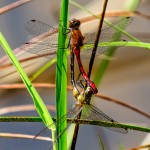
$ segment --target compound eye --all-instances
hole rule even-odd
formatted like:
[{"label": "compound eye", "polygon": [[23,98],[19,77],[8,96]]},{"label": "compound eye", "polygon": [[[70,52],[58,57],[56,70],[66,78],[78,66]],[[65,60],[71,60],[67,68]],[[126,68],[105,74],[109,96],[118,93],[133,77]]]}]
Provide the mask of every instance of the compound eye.
[{"label": "compound eye", "polygon": [[74,21],[72,20],[70,21],[69,22],[69,27],[71,27],[71,29],[74,25]]},{"label": "compound eye", "polygon": [[80,21],[78,20],[77,19],[74,26],[77,27],[81,26],[80,25]]}]

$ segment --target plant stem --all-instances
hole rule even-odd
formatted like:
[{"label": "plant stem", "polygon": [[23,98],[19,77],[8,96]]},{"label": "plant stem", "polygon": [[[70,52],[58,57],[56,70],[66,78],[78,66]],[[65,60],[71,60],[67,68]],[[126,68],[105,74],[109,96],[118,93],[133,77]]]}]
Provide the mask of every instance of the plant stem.
[{"label": "plant stem", "polygon": [[66,104],[67,106],[66,98],[67,100],[66,94],[67,78],[66,74],[67,66],[67,60],[63,46],[65,49],[66,45],[65,47],[67,41],[66,40],[66,35],[64,30],[67,28],[68,18],[68,0],[62,0],[62,3],[60,13],[59,31],[58,42],[59,48],[58,46],[57,60],[56,77],[56,103],[57,119],[60,120],[57,124],[57,136],[61,135],[59,140],[58,138],[58,150],[66,150],[67,148],[67,136],[65,131],[61,136],[62,131],[65,129],[67,124],[65,120],[65,122],[61,122],[60,118],[66,114]]},{"label": "plant stem", "polygon": [[[84,119],[75,120],[68,118],[67,121],[69,123],[76,123],[81,124],[94,125],[106,127],[115,127],[126,128],[130,130],[134,130],[139,131],[150,133],[150,128],[148,128],[141,126],[133,125],[118,123],[107,122],[98,120],[96,121]],[[32,117],[25,116],[21,117],[23,116],[19,117],[21,116],[16,117],[8,116],[6,117],[0,117],[0,122],[42,122],[42,119],[39,117]],[[55,120],[57,119],[53,118],[54,121],[57,121]]]}]

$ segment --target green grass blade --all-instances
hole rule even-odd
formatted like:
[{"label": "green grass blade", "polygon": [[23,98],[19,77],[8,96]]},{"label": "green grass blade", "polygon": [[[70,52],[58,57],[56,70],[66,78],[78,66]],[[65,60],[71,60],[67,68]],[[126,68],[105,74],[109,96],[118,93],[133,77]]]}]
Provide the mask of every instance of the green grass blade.
[{"label": "green grass blade", "polygon": [[[123,41],[119,41],[117,42],[102,42],[98,44],[98,47],[120,47],[125,44],[125,46],[133,47],[146,48],[148,50],[150,50],[150,43],[140,42],[130,42],[130,41],[126,43]],[[84,46],[84,50],[86,50],[86,48],[93,48],[94,44],[86,44],[86,46]]]},{"label": "green grass blade", "polygon": [[71,147],[73,139],[74,132],[75,128],[75,124],[71,123],[71,124],[67,130],[67,149],[71,149]]},{"label": "green grass blade", "polygon": [[[68,118],[67,121],[69,123],[76,123],[90,125],[95,125],[105,127],[112,127],[123,128],[127,128],[129,131],[130,133],[130,130],[140,131],[143,132],[150,133],[150,128],[141,126],[128,124],[116,123],[115,124],[111,122],[106,122],[98,120],[99,121],[94,121],[85,119],[75,120]],[[0,122],[42,122],[42,119],[38,117],[21,116],[22,117],[18,116],[20,117],[16,116],[14,117],[10,116],[6,116],[8,117],[0,117]],[[57,119],[53,118],[54,121],[57,121],[55,120]]]},{"label": "green grass blade", "polygon": [[[67,41],[66,38],[65,29],[67,28],[68,18],[68,0],[62,0],[62,3],[60,13],[59,31],[58,41],[59,49],[58,47],[57,59],[57,63],[56,76],[57,74],[56,81],[56,105],[57,117],[58,119],[65,115],[67,113],[66,109],[67,104],[66,100],[67,98],[66,94],[67,78],[67,58],[65,54],[65,50],[61,48],[65,47]],[[66,131],[60,138],[58,141],[58,150],[66,150],[67,148],[67,138]],[[59,123],[57,125],[57,135],[60,135],[62,132],[66,127],[66,121],[62,123],[60,120]]]},{"label": "green grass blade", "polygon": [[37,71],[30,76],[30,80],[33,81],[35,79],[46,70],[52,65],[56,62],[56,60],[58,59],[54,58],[52,60],[45,64],[39,69],[37,70],[39,71]]},{"label": "green grass blade", "polygon": [[2,34],[1,32],[0,34],[0,43],[3,48],[7,54],[10,58],[13,64],[16,68],[16,69],[19,73],[31,96],[33,100],[36,107],[38,113],[42,119],[44,123],[45,123],[47,127],[48,126],[51,124],[53,125],[49,128],[53,131],[52,132],[53,137],[52,137],[55,141],[55,135],[54,137],[55,133],[54,135],[56,128],[55,130],[55,125],[53,123],[52,117],[50,115],[46,107],[38,93],[30,81],[28,77],[24,71],[22,67],[17,59],[13,53],[12,49],[10,47]]},{"label": "green grass blade", "polygon": [[103,142],[102,139],[98,133],[98,138],[99,144],[102,150],[105,150],[105,147]]},{"label": "green grass blade", "polygon": [[119,150],[125,150],[124,146],[121,144],[119,144]]}]

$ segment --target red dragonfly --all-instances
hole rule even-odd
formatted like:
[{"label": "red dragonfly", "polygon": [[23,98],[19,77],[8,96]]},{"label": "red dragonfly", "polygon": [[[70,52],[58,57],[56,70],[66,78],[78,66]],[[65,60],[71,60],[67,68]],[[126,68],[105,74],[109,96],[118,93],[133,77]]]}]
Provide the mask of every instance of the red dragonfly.
[{"label": "red dragonfly", "polygon": [[71,51],[70,49],[71,58],[70,56],[71,64],[70,62],[71,68],[71,79],[74,89],[74,95],[76,98],[76,94],[80,93],[79,92],[78,88],[76,86],[73,73],[74,71],[74,53],[76,56],[79,68],[80,71],[88,86],[89,85],[91,87],[91,91],[94,95],[95,94],[98,92],[97,88],[94,83],[94,82],[91,81],[88,77],[83,68],[83,65],[82,65],[80,56],[81,50],[80,51],[81,48],[84,44],[84,37],[81,32],[79,28],[81,23],[80,22],[79,20],[75,19],[74,19],[69,22],[69,27],[71,30]]},{"label": "red dragonfly", "polygon": [[[79,20],[75,19],[74,19],[69,22],[69,28],[70,38],[68,39],[71,39],[68,45],[67,44],[65,48],[61,48],[67,50],[69,46],[70,47],[71,61],[71,81],[74,87],[77,91],[77,93],[79,92],[76,86],[73,73],[72,74],[74,67],[74,53],[75,55],[78,63],[79,69],[85,81],[89,86],[91,88],[91,92],[95,94],[98,92],[98,91],[94,83],[88,77],[84,70],[81,60],[82,59],[91,57],[92,50],[92,46],[94,46],[94,42],[96,34],[96,31],[91,33],[82,34],[82,33],[79,28],[81,24]],[[27,46],[27,45],[31,47],[27,52],[36,54],[38,55],[42,55],[48,58],[51,58],[56,56],[58,46],[57,42],[58,34],[58,29],[50,26],[40,21],[36,20],[29,20],[25,25],[26,28],[28,32],[32,35],[37,36],[38,41],[34,42],[29,42],[24,45]],[[110,26],[106,26],[102,29],[101,38],[99,39],[99,43],[106,42],[110,42],[119,41],[113,38],[113,34],[116,33],[117,29],[118,28],[122,29],[130,23],[131,23],[132,19],[131,17],[124,17]],[[96,55],[99,55],[103,53],[107,52],[108,48],[110,48],[107,44],[103,44],[103,47],[98,47]],[[118,47],[123,46],[128,42],[123,40],[123,44],[119,46]],[[41,35],[42,33],[42,38],[38,35]],[[113,46],[115,47],[117,48],[117,46]]]}]

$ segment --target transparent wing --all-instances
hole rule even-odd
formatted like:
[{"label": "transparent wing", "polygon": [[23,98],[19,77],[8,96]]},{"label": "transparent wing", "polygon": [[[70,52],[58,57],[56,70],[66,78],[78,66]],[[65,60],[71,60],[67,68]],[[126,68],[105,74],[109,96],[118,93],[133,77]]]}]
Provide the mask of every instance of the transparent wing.
[{"label": "transparent wing", "polygon": [[36,36],[40,35],[44,33],[52,33],[56,31],[58,31],[58,29],[54,28],[51,26],[45,23],[38,20],[30,20],[26,22],[25,25],[26,30],[31,34],[31,35]]},{"label": "transparent wing", "polygon": [[[73,116],[74,116],[75,119],[76,117],[81,110],[79,109],[82,109],[77,106],[79,105],[74,106],[71,110],[69,110],[67,114],[63,116],[59,119],[56,121],[56,124],[60,122],[63,123],[65,123],[63,122],[67,119],[65,118],[69,118]],[[35,135],[34,139],[35,139],[40,135],[45,134],[48,130],[49,132],[49,128],[54,124],[50,124],[50,125],[46,127],[42,130],[36,135]]]},{"label": "transparent wing", "polygon": [[43,56],[49,59],[55,57],[56,57],[57,51],[58,45],[57,47],[57,42],[58,34],[56,34],[58,33],[54,34],[45,38],[41,41],[31,42],[26,43],[20,47],[20,49],[25,51],[29,53],[35,54],[39,56],[41,55],[45,55]]},{"label": "transparent wing", "polygon": [[[122,32],[118,30],[120,29],[122,30],[126,27],[132,22],[133,18],[129,17],[125,17],[115,22],[110,25],[107,25],[102,28],[102,31],[100,37],[99,42],[105,42],[112,41],[112,39],[114,35],[114,33],[118,32]],[[96,33],[96,31],[91,33],[87,33],[83,36],[85,36],[85,44],[88,43],[88,44],[90,43],[94,43],[96,36],[97,31]]]},{"label": "transparent wing", "polygon": [[[108,46],[108,44],[105,43],[108,43],[109,42],[103,43],[105,44],[102,43],[100,43],[98,47],[96,52],[96,56],[98,56],[102,54],[107,52],[113,48],[116,49],[124,46],[129,42],[125,40],[120,40],[120,41],[121,42],[116,44],[119,46],[117,46],[113,44],[111,45],[113,46]],[[89,44],[91,45],[86,45],[86,48],[85,49],[81,49],[81,59],[89,59],[91,56],[94,45],[95,44]],[[113,42],[119,42],[119,41],[110,41]]]},{"label": "transparent wing", "polygon": [[[27,52],[35,54],[40,56],[43,55],[44,55],[44,57],[48,58],[48,59],[56,57],[56,54],[58,47],[60,48],[58,45],[57,41],[58,39],[58,29],[51,26],[45,23],[38,20],[28,20],[30,21],[26,22],[25,26],[26,30],[32,35],[37,37],[34,40],[36,41],[32,42],[33,41],[23,44],[25,45],[21,46],[21,49]],[[67,44],[66,46],[61,49],[64,49],[68,48],[68,45]]]},{"label": "transparent wing", "polygon": [[[91,104],[88,105],[87,103],[84,107],[85,109],[83,116],[83,118],[93,120],[99,120],[108,122],[117,123],[118,123],[118,122],[108,116],[99,109]],[[109,129],[113,131],[125,134],[128,133],[128,130],[123,128],[119,128],[107,127]]]},{"label": "transparent wing", "polygon": [[76,113],[73,118],[72,122],[59,134],[54,142],[50,145],[49,149],[52,149],[53,144],[56,144],[58,140],[64,133],[69,127],[71,124],[72,123],[74,122],[74,118],[75,120],[76,118],[82,110],[83,109],[83,105],[81,106],[76,105],[75,108],[76,112],[75,110]]},{"label": "transparent wing", "polygon": [[[132,22],[133,19],[130,17],[125,17],[114,23],[112,24],[114,25],[109,25],[105,27],[104,26],[104,30],[102,27],[102,31],[100,36],[99,43],[106,42],[110,42],[121,41],[123,42],[122,45],[116,46],[111,46],[111,47],[118,48],[123,46],[128,42],[124,40],[119,40],[118,41],[119,37],[115,37],[114,34],[117,33],[121,33],[121,31],[118,31],[118,28],[122,30],[123,29]],[[91,57],[91,55],[93,47],[89,46],[89,47],[86,45],[93,44],[95,42],[96,34],[96,32],[92,32],[94,33],[85,34],[85,43],[82,49],[83,49],[81,53],[81,58],[87,58]],[[110,46],[105,45],[104,47],[99,47],[98,46],[96,55],[99,55],[108,51],[109,50]]]}]

